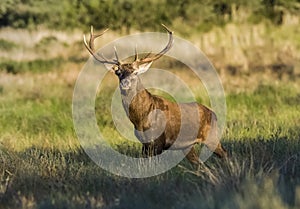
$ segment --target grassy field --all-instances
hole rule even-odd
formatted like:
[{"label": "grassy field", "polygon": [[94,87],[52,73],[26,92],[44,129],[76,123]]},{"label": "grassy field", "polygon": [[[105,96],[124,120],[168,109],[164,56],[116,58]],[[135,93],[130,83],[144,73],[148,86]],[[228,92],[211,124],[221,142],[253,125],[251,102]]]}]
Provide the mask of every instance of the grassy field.
[{"label": "grassy field", "polygon": [[[80,146],[74,131],[72,119],[72,97],[75,80],[88,56],[76,37],[71,38],[73,42],[68,42],[63,34],[47,34],[35,40],[26,39],[26,31],[22,36],[27,44],[19,43],[10,35],[15,33],[7,29],[0,34],[9,38],[1,39],[0,88],[0,208],[37,208],[41,209],[56,208],[174,208],[243,208],[247,209],[258,208],[270,208],[275,209],[286,208],[295,209],[300,207],[300,80],[299,65],[292,63],[278,52],[275,57],[281,57],[283,65],[279,69],[271,65],[275,59],[268,53],[254,65],[255,60],[247,59],[254,56],[243,53],[248,61],[245,68],[238,63],[234,65],[229,62],[216,62],[225,90],[228,110],[227,123],[222,140],[230,155],[229,159],[225,161],[212,157],[206,162],[211,168],[212,175],[217,179],[217,183],[211,181],[207,173],[196,172],[186,160],[164,174],[144,179],[129,179],[111,174],[98,167],[85,153]],[[117,85],[117,79],[108,74],[107,84],[99,93],[96,105],[99,129],[106,132],[112,146],[121,152],[136,156],[141,153],[141,145],[133,142],[127,142],[116,134],[110,112],[110,98]],[[162,62],[156,66],[164,65],[189,83],[200,101],[205,101],[200,87],[193,85],[196,81],[176,65]],[[220,37],[210,43],[213,50],[204,46],[213,61],[224,55],[218,53],[221,49],[215,47],[225,35],[215,31],[215,36],[209,35],[203,37]],[[261,47],[269,46],[268,51],[276,50],[280,46],[270,46],[270,42],[262,38],[265,42],[253,49],[260,57],[263,51]],[[291,53],[296,58],[299,54],[296,44]],[[249,46],[237,46],[242,51],[254,45],[249,42]],[[223,52],[229,56],[230,49],[225,44]],[[114,39],[116,35],[112,34],[102,42]],[[280,37],[284,30],[279,28],[276,37]],[[265,32],[260,36],[264,37],[269,32]],[[285,37],[278,39],[283,41]],[[293,68],[289,68],[289,62]]]}]

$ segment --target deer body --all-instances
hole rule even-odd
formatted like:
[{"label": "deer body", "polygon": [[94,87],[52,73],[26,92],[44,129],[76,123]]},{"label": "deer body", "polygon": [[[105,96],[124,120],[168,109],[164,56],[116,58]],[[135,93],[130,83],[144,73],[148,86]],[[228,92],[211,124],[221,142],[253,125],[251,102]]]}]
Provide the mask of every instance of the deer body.
[{"label": "deer body", "polygon": [[[217,148],[214,153],[223,158],[226,154],[222,147],[215,144],[214,143],[218,140],[214,139],[209,142],[205,141],[211,129],[212,133],[216,131],[212,129],[216,128],[216,117],[215,113],[203,105],[196,103],[185,103],[179,104],[170,101],[158,96],[151,94],[148,90],[144,88],[138,76],[136,74],[131,76],[120,81],[120,88],[123,107],[128,117],[135,127],[135,134],[138,139],[143,145],[143,152],[144,156],[148,156],[160,154],[165,150],[170,149],[189,151],[195,156],[194,149],[190,149],[195,145],[204,142],[208,147]],[[186,128],[184,139],[178,136],[182,126],[183,124]],[[131,88],[125,87],[121,83],[131,83]],[[189,135],[188,131],[195,134]],[[197,159],[188,159],[192,161]],[[194,130],[197,130],[196,135]],[[158,130],[162,128],[164,130]]]},{"label": "deer body", "polygon": [[191,162],[198,165],[201,164],[193,146],[198,143],[203,143],[212,151],[220,157],[224,157],[227,155],[219,141],[217,135],[217,119],[215,113],[211,110],[203,105],[196,103],[186,103],[178,104],[161,97],[151,94],[148,90],[144,88],[138,75],[147,71],[150,67],[153,61],[157,60],[167,52],[172,46],[173,42],[172,33],[167,27],[163,25],[169,34],[169,41],[165,48],[160,52],[152,57],[147,56],[140,60],[136,52],[134,61],[130,63],[124,63],[120,62],[115,48],[116,60],[111,61],[107,60],[103,57],[99,57],[94,51],[94,47],[93,43],[94,39],[103,34],[98,35],[94,35],[91,27],[91,35],[89,45],[84,38],[85,46],[95,59],[102,63],[109,64],[113,64],[112,69],[119,79],[119,85],[121,93],[123,107],[128,117],[135,127],[135,135],[143,145],[142,152],[145,157],[161,154],[163,151],[168,149],[181,150],[186,154],[186,158]]}]

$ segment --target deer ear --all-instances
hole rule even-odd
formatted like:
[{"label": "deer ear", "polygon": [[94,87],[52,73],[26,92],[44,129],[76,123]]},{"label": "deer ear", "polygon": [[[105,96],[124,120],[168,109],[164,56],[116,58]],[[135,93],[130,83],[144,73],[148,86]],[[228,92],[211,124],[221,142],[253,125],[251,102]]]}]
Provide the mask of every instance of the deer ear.
[{"label": "deer ear", "polygon": [[139,65],[138,70],[137,68],[134,72],[135,75],[138,75],[144,73],[149,69],[152,64],[152,62],[148,63],[147,63]]}]

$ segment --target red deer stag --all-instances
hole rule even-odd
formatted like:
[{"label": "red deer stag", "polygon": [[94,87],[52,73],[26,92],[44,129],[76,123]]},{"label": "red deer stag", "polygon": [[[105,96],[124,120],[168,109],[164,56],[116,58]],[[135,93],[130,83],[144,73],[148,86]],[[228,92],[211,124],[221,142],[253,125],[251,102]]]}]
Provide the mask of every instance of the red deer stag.
[{"label": "red deer stag", "polygon": [[[158,53],[151,57],[149,53],[145,58],[139,58],[136,50],[134,61],[125,63],[119,60],[115,48],[115,55],[116,59],[112,60],[108,60],[103,56],[99,56],[94,49],[94,40],[106,31],[98,35],[94,35],[92,26],[91,30],[89,43],[88,44],[84,35],[84,42],[85,46],[92,56],[101,63],[113,65],[112,69],[119,79],[119,83],[122,99],[122,103],[128,117],[135,127],[135,135],[143,145],[142,152],[145,157],[160,154],[165,150],[170,149],[182,150],[186,155],[186,157],[191,163],[199,165],[201,163],[194,149],[194,144],[203,143],[219,157],[225,157],[227,154],[219,142],[217,135],[217,119],[215,113],[211,110],[203,105],[195,103],[190,103],[178,104],[152,94],[143,87],[138,75],[147,71],[150,67],[153,61],[158,59],[171,49],[173,42],[173,32],[163,25],[168,33],[169,39],[167,45]],[[184,139],[176,140],[181,130],[181,125],[184,125],[187,133]],[[197,133],[192,136],[188,134],[189,129]],[[187,122],[182,122],[183,115],[187,118]],[[195,112],[197,116],[197,120],[189,120],[195,116]],[[165,128],[160,132],[161,127]]]}]

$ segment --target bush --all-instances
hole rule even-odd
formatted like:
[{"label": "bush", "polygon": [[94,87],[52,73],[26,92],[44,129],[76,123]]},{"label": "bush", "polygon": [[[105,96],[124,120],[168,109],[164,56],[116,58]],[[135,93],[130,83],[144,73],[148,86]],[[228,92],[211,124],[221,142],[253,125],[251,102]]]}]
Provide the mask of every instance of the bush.
[{"label": "bush", "polygon": [[281,24],[284,14],[288,12],[297,15],[299,4],[297,0],[283,1],[285,0],[256,0],[252,1],[230,0],[232,1],[198,0],[146,0],[142,1],[136,0],[93,0],[89,1],[77,0],[48,0],[44,1],[26,0],[4,0],[0,7],[0,24],[2,27],[9,26],[20,28],[31,28],[40,25],[56,29],[68,29],[79,28],[86,29],[92,24],[97,28],[109,27],[116,30],[125,30],[127,33],[132,27],[139,30],[156,29],[161,22],[170,25],[178,18],[182,19],[183,24],[201,30],[209,30],[212,25],[224,25],[232,20],[233,10],[242,11],[248,11],[250,21],[261,21],[265,19],[269,19],[275,24]]},{"label": "bush", "polygon": [[0,50],[7,51],[11,50],[17,47],[17,46],[18,45],[13,42],[8,41],[3,39],[0,39]]},{"label": "bush", "polygon": [[34,72],[38,73],[43,72],[47,72],[60,67],[61,65],[64,61],[62,58],[55,58],[53,59],[45,60],[39,59],[31,61],[21,61],[19,62],[11,60],[3,60],[0,64],[0,70],[5,71],[8,73],[16,74],[20,73],[29,72]]}]

